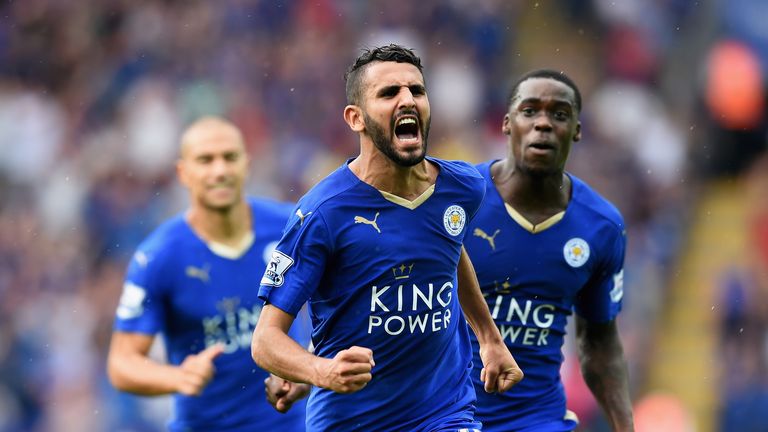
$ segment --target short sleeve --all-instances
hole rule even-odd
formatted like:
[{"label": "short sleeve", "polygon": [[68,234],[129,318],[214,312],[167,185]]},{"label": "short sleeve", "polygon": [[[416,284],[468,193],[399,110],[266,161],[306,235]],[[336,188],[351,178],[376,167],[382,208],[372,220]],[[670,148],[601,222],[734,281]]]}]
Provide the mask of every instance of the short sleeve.
[{"label": "short sleeve", "polygon": [[626,244],[626,232],[615,230],[616,234],[606,244],[604,259],[597,267],[595,272],[586,286],[579,292],[575,304],[575,310],[577,314],[589,321],[596,322],[605,322],[613,320],[621,310],[623,297],[624,263]]},{"label": "short sleeve", "polygon": [[162,263],[161,258],[143,250],[139,249],[133,256],[128,266],[122,292],[116,312],[116,317],[114,329],[119,331],[155,334],[160,331],[164,322],[164,311],[162,299],[162,283],[160,279]]},{"label": "short sleeve", "polygon": [[296,212],[302,216],[292,216],[279,243],[274,251],[263,276],[259,290],[259,298],[265,302],[271,304],[292,315],[296,316],[302,306],[317,289],[325,271],[326,264],[332,249],[331,238],[325,221],[321,213],[311,213],[301,214],[300,209]]}]

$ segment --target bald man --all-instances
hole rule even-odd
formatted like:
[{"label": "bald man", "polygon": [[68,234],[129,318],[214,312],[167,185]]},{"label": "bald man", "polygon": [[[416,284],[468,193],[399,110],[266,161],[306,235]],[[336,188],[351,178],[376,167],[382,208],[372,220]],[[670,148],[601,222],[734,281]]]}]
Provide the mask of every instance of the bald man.
[{"label": "bald man", "polygon": [[[173,394],[175,409],[168,426],[170,431],[203,431],[304,430],[304,407],[295,406],[288,414],[280,414],[271,407],[264,396],[264,382],[269,374],[253,365],[250,353],[251,335],[261,312],[262,303],[257,296],[260,279],[293,205],[246,197],[242,189],[249,167],[241,133],[234,125],[220,118],[206,117],[194,122],[181,137],[180,156],[176,166],[178,178],[189,192],[190,208],[161,225],[139,246],[128,267],[117,311],[108,359],[108,374],[113,385],[120,390],[141,395]],[[147,355],[157,333],[163,333],[169,363],[156,362]],[[308,325],[294,326],[294,336],[301,344],[308,341]],[[301,386],[290,391],[306,391]]]}]

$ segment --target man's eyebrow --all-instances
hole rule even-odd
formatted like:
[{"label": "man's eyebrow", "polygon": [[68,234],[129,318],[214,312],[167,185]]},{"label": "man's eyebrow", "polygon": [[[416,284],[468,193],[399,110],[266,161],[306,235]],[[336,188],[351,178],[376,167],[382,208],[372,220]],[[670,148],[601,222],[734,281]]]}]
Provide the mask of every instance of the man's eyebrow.
[{"label": "man's eyebrow", "polygon": [[[538,103],[542,102],[542,99],[538,97],[529,97],[522,99],[518,96],[514,99],[520,99],[518,104],[529,103]],[[566,99],[553,99],[553,103],[557,105],[565,105],[572,108],[575,104],[570,101]]]},{"label": "man's eyebrow", "polygon": [[519,96],[518,96],[515,98],[520,100],[518,101],[521,103],[527,103],[540,102],[541,100],[540,98],[536,97],[532,97],[522,98]]},{"label": "man's eyebrow", "polygon": [[382,87],[377,90],[376,95],[382,95],[394,92],[398,92],[401,87],[406,87],[410,90],[416,89],[422,92],[426,92],[426,88],[425,85],[418,83],[412,84],[395,84],[387,85]]},{"label": "man's eyebrow", "polygon": [[525,104],[537,104],[541,102],[541,99],[537,97],[529,97],[523,98],[519,95],[517,95],[512,98],[511,102],[511,106],[516,107]]},{"label": "man's eyebrow", "polygon": [[398,90],[401,86],[399,85],[387,85],[378,89],[376,93],[378,95],[389,94],[387,93],[397,92]]}]

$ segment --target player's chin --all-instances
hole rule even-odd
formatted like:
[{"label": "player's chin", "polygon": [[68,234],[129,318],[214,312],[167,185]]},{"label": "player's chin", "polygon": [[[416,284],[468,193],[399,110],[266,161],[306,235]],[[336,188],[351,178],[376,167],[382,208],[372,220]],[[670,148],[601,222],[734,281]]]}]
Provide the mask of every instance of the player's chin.
[{"label": "player's chin", "polygon": [[396,143],[397,163],[402,166],[413,166],[418,164],[423,161],[426,155],[426,148],[420,140],[418,143],[407,143],[405,146],[400,143]]},{"label": "player's chin", "polygon": [[235,199],[239,196],[238,187],[227,186],[229,187],[215,187],[208,190],[206,194],[206,198],[211,201],[222,202],[237,200]]},{"label": "player's chin", "polygon": [[398,159],[396,160],[397,164],[403,167],[411,167],[417,165],[423,161],[426,155],[422,152],[419,153],[412,153],[399,155]]},{"label": "player's chin", "polygon": [[228,210],[235,206],[239,199],[239,196],[236,194],[214,194],[213,196],[209,196],[205,199],[204,203],[206,207],[212,210],[223,211]]},{"label": "player's chin", "polygon": [[555,163],[540,163],[543,161],[534,161],[523,164],[522,171],[532,176],[537,177],[545,177],[560,173]]}]

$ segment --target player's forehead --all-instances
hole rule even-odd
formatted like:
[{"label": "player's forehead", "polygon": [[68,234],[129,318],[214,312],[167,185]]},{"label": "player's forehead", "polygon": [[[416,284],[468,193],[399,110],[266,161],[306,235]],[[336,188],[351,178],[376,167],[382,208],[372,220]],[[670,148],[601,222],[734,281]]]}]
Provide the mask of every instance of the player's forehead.
[{"label": "player's forehead", "polygon": [[244,147],[241,135],[237,129],[232,126],[225,123],[209,123],[194,126],[187,131],[182,138],[181,149],[182,157],[188,156],[193,157],[205,154],[239,152],[244,152]]},{"label": "player's forehead", "polygon": [[409,63],[405,63],[390,61],[377,61],[368,65],[365,71],[363,83],[368,94],[374,94],[379,90],[386,87],[395,86],[410,86],[417,85],[424,86],[424,79],[420,70],[415,66]]},{"label": "player's forehead", "polygon": [[556,79],[543,77],[536,77],[527,79],[519,84],[514,102],[517,103],[528,100],[534,100],[552,102],[560,102],[567,103],[575,107],[576,105],[576,96],[574,90],[566,84]]}]

